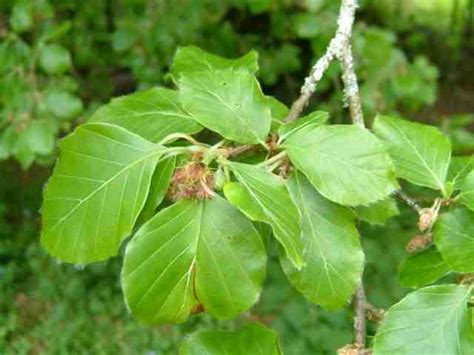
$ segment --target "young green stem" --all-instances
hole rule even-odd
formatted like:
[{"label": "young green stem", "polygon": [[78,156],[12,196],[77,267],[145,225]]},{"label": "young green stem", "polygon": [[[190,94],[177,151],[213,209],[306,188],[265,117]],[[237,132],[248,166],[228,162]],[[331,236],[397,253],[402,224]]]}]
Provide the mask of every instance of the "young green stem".
[{"label": "young green stem", "polygon": [[178,139],[182,139],[186,140],[191,143],[198,146],[203,146],[204,144],[199,142],[191,136],[181,133],[172,133],[161,140],[158,144],[159,145],[163,145],[170,142]]},{"label": "young green stem", "polygon": [[258,164],[256,165],[260,167],[266,166],[269,166],[285,158],[287,155],[286,151],[283,151],[281,152],[267,160],[264,161]]}]

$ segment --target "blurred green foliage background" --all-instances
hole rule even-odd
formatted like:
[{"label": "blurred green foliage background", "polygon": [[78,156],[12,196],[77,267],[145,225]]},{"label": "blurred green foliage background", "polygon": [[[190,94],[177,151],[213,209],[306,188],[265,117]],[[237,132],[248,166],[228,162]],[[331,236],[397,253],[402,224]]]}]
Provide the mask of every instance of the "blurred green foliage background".
[{"label": "blurred green foliage background", "polygon": [[[335,30],[339,0],[108,0],[86,1],[62,0],[5,0],[0,3],[0,354],[174,354],[183,336],[197,327],[231,329],[251,318],[267,323],[280,333],[286,354],[327,354],[351,341],[352,311],[327,312],[306,301],[291,288],[281,271],[276,256],[271,257],[265,290],[259,303],[251,312],[232,322],[218,322],[205,315],[195,316],[190,323],[179,326],[143,327],[129,317],[122,299],[119,281],[120,258],[81,269],[57,263],[40,248],[38,238],[41,192],[56,158],[57,139],[88,118],[97,107],[112,97],[157,85],[172,85],[166,74],[177,46],[194,45],[223,56],[234,57],[253,49],[258,50],[261,69],[258,75],[266,92],[291,105],[311,65],[324,51]],[[377,112],[398,114],[438,125],[453,140],[455,154],[472,154],[474,150],[473,58],[474,54],[473,0],[360,0],[353,42],[364,110],[369,124]],[[377,307],[388,307],[408,292],[396,283],[396,267],[405,255],[403,247],[416,232],[414,216],[400,204],[402,215],[389,222],[387,229],[360,225],[367,257],[366,282],[368,298]],[[347,120],[343,106],[338,64],[332,64],[310,107],[331,111],[333,123]],[[374,334],[374,324],[369,323],[369,333]],[[270,245],[270,254],[275,255],[275,245]]]}]

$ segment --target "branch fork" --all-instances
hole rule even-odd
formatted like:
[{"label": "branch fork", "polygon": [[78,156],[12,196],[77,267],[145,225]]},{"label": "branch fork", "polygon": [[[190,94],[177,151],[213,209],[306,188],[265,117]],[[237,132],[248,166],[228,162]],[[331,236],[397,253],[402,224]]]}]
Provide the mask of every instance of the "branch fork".
[{"label": "branch fork", "polygon": [[325,53],[316,63],[311,70],[301,90],[301,95],[293,104],[289,114],[286,119],[286,122],[290,122],[296,119],[307,105],[311,97],[316,90],[318,84],[322,78],[332,61],[336,59],[340,62],[342,70],[342,80],[344,84],[344,101],[349,106],[353,123],[364,127],[363,116],[360,101],[358,84],[354,69],[351,41],[355,12],[358,6],[356,0],[342,0],[338,20],[338,27],[335,35],[331,40]]}]

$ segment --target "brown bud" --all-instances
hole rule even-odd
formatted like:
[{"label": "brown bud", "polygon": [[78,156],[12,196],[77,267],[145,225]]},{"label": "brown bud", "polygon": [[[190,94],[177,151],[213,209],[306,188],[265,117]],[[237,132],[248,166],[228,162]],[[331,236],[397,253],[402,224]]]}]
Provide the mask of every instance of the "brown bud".
[{"label": "brown bud", "polygon": [[201,304],[198,304],[194,305],[190,313],[194,315],[194,314],[198,314],[204,312],[205,310],[204,306]]},{"label": "brown bud", "polygon": [[433,224],[435,220],[436,216],[436,212],[431,208],[424,208],[419,211],[419,214],[418,227],[421,232],[423,232],[430,228]]},{"label": "brown bud", "polygon": [[432,245],[433,241],[432,237],[432,233],[427,235],[417,235],[412,238],[407,244],[405,248],[405,250],[409,253],[414,253],[425,249]]}]

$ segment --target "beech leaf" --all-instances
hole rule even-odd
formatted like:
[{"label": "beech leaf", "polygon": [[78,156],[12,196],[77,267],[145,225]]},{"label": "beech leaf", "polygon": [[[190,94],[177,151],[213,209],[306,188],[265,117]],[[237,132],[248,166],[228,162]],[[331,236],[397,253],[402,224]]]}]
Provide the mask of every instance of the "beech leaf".
[{"label": "beech leaf", "polygon": [[463,183],[461,189],[461,193],[459,196],[459,201],[472,211],[474,211],[474,170],[473,170],[464,178]]},{"label": "beech leaf", "polygon": [[398,277],[400,282],[404,287],[417,288],[431,284],[447,274],[450,270],[450,268],[442,258],[441,254],[433,246],[431,248],[413,255],[410,255],[400,263],[398,270]]},{"label": "beech leaf", "polygon": [[474,337],[467,305],[471,292],[471,286],[455,285],[440,285],[422,288],[409,294],[398,303],[389,308],[385,314],[383,322],[375,336],[373,349],[374,355],[391,354],[470,354],[474,348]]},{"label": "beech leaf", "polygon": [[104,260],[117,254],[120,244],[131,232],[148,194],[152,176],[163,149],[120,127],[101,123],[93,123],[80,126],[60,143],[60,157],[46,188],[44,195],[44,202],[42,210],[43,222],[41,241],[49,253],[63,261],[75,263],[87,263]]},{"label": "beech leaf", "polygon": [[195,134],[201,130],[202,128],[182,106],[179,101],[179,95],[177,91],[163,88],[151,88],[151,89],[112,99],[111,102],[99,108],[90,118],[88,122],[105,122],[117,125],[122,127],[145,138],[154,142],[158,142],[167,136],[173,133]]},{"label": "beech leaf", "polygon": [[150,221],[143,225],[127,246],[122,273],[122,284],[127,305],[133,315],[144,324],[175,323],[184,322],[194,310],[201,308],[218,318],[231,318],[246,310],[256,302],[260,293],[265,273],[266,254],[261,237],[251,222],[234,207],[221,197],[216,196],[211,200],[182,200],[156,214]]},{"label": "beech leaf", "polygon": [[230,202],[237,207],[252,220],[268,223],[272,227],[275,237],[282,245],[288,257],[297,268],[301,268],[303,265],[302,256],[303,246],[301,238],[301,232],[298,212],[291,198],[285,183],[282,179],[273,174],[255,166],[239,163],[231,163],[231,167],[239,183],[229,183],[224,186],[224,191],[225,195]]},{"label": "beech leaf", "polygon": [[474,213],[461,207],[441,215],[435,226],[434,233],[434,241],[444,260],[449,265],[451,269],[460,272],[474,272]]},{"label": "beech leaf", "polygon": [[302,171],[317,190],[326,198],[337,203],[350,206],[371,204],[385,198],[398,187],[395,177],[391,160],[382,143],[366,129],[353,125],[342,125],[320,126],[315,127],[310,125],[301,129],[289,136],[283,145],[288,152],[290,159],[298,169]]},{"label": "beech leaf", "polygon": [[187,338],[180,348],[180,355],[220,355],[224,354],[231,355],[282,355],[279,343],[278,335],[273,331],[258,323],[251,323],[234,332],[226,331],[198,331]]},{"label": "beech leaf", "polygon": [[267,98],[263,94],[255,77],[247,71],[241,70],[237,71],[229,70],[215,70],[213,71],[202,71],[182,74],[179,83],[180,95],[184,108],[202,125],[220,134],[225,138],[242,143],[264,143],[270,129],[272,117],[270,108]]},{"label": "beech leaf", "polygon": [[182,73],[186,73],[209,70],[229,69],[236,70],[243,69],[253,74],[258,71],[258,53],[254,51],[251,51],[239,58],[233,59],[228,59],[207,52],[195,46],[189,46],[185,47],[179,47],[175,55],[171,70],[171,74],[176,77]]},{"label": "beech leaf", "polygon": [[397,176],[406,180],[414,184],[440,190],[445,193],[445,183],[451,156],[451,142],[436,128],[431,126],[387,116],[377,116],[374,123],[373,129],[376,135],[385,142],[388,148],[395,165]]},{"label": "beech leaf", "polygon": [[397,206],[396,201],[391,197],[382,200],[374,203],[367,206],[359,206],[355,207],[355,211],[359,219],[369,223],[373,225],[385,225],[386,221],[392,217],[399,215],[399,210]]},{"label": "beech leaf", "polygon": [[300,172],[295,172],[289,181],[289,188],[293,199],[299,211],[301,220],[302,238],[305,247],[303,255],[304,267],[300,270],[295,269],[285,256],[281,258],[284,271],[295,288],[312,301],[329,309],[338,309],[346,305],[359,283],[363,269],[364,258],[359,239],[359,235],[355,225],[355,215],[350,209],[336,204],[322,197]]}]

